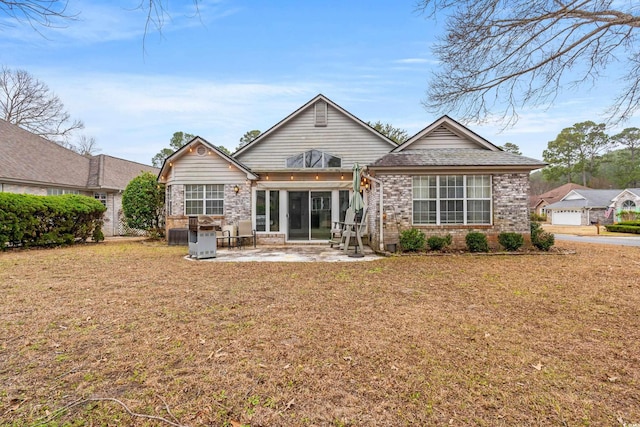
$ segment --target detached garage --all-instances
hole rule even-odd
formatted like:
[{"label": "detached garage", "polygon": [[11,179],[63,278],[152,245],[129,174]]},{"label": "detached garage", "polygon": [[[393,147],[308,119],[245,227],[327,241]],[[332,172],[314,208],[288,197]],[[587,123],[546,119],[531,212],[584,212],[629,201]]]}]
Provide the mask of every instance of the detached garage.
[{"label": "detached garage", "polygon": [[614,217],[609,209],[613,202],[612,200],[619,194],[621,190],[608,190],[576,189],[571,191],[563,198],[557,202],[546,206],[544,209],[550,217],[553,225],[583,226],[598,223],[602,224],[609,224],[613,223]]}]

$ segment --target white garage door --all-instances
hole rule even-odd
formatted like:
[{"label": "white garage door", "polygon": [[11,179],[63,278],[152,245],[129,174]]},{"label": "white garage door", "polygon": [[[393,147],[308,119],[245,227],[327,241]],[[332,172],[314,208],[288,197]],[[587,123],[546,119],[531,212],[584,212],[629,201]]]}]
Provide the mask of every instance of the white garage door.
[{"label": "white garage door", "polygon": [[553,210],[552,219],[552,225],[581,225],[581,214],[579,210]]}]

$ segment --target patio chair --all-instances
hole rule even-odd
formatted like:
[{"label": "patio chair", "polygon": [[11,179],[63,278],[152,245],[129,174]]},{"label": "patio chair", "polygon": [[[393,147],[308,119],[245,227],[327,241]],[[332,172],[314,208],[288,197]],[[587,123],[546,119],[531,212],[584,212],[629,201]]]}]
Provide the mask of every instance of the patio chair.
[{"label": "patio chair", "polygon": [[239,220],[237,229],[238,233],[235,237],[237,239],[237,243],[238,247],[242,247],[243,241],[245,239],[252,239],[254,248],[255,248],[257,244],[256,239],[256,230],[252,228],[252,220]]},{"label": "patio chair", "polygon": [[350,207],[346,211],[344,221],[338,221],[334,222],[332,227],[331,234],[331,238],[329,241],[331,249],[335,244],[339,245],[340,250],[343,246],[345,237],[345,233],[347,229],[352,229],[355,224],[355,212]]}]

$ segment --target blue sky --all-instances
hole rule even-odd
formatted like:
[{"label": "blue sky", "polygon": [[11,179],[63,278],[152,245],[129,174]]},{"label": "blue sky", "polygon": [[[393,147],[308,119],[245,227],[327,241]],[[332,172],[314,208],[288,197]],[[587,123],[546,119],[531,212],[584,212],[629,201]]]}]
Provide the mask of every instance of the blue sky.
[{"label": "blue sky", "polygon": [[[72,116],[85,122],[84,134],[95,137],[101,153],[149,164],[153,155],[168,145],[171,135],[178,130],[195,134],[233,151],[246,130],[267,130],[320,92],[364,121],[382,121],[407,130],[412,135],[438,118],[422,107],[430,72],[438,65],[430,50],[444,26],[444,17],[434,22],[415,12],[415,0],[290,1],[266,2],[246,0],[201,0],[197,15],[191,1],[170,2],[170,15],[161,34],[151,28],[143,45],[145,14],[136,8],[140,1],[69,0],[69,10],[80,15],[62,28],[43,30],[41,36],[28,26],[9,22],[0,26],[0,65],[26,70],[46,83],[61,99]],[[604,77],[597,87],[560,94],[551,109],[523,108],[518,123],[505,131],[497,120],[482,125],[468,124],[470,128],[495,144],[516,143],[527,156],[540,159],[547,144],[564,128],[585,120],[602,121],[601,113],[611,101],[616,79]],[[622,127],[640,126],[637,116]]]}]

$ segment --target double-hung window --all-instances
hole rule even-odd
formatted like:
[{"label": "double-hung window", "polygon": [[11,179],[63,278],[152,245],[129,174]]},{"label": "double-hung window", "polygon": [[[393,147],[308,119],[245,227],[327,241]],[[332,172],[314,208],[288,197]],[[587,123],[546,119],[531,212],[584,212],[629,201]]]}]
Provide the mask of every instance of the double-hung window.
[{"label": "double-hung window", "polygon": [[185,211],[186,215],[223,215],[224,211],[224,184],[192,184],[190,185],[185,185]]},{"label": "double-hung window", "polygon": [[489,175],[445,175],[443,176],[414,176],[412,184],[413,200],[413,224],[420,225],[479,224],[489,225],[491,221],[491,179]]}]

